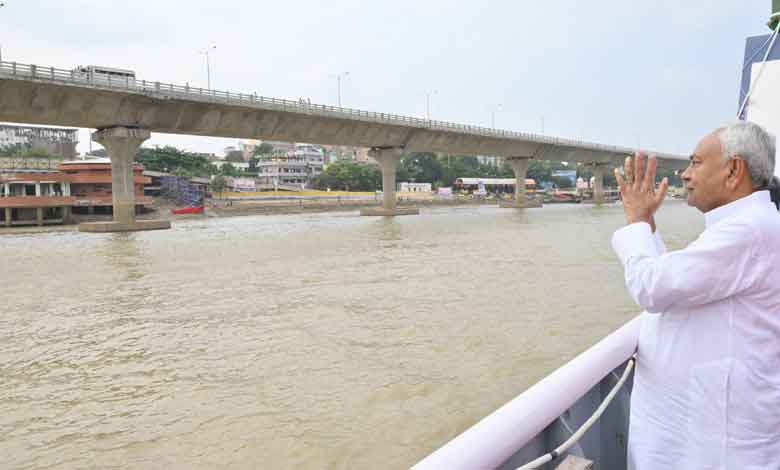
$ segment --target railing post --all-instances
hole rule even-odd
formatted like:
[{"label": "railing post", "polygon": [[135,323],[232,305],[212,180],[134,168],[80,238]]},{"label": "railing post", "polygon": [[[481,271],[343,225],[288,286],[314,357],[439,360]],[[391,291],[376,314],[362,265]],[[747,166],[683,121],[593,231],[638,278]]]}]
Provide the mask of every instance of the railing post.
[{"label": "railing post", "polygon": [[34,65],[33,65],[30,66],[32,79],[33,78],[35,78],[36,74],[36,66]]},{"label": "railing post", "polygon": [[17,74],[17,64],[18,63],[14,62],[12,64],[12,74],[15,75]]},{"label": "railing post", "polygon": [[54,67],[50,67],[50,74],[52,81],[55,78],[55,74]]}]

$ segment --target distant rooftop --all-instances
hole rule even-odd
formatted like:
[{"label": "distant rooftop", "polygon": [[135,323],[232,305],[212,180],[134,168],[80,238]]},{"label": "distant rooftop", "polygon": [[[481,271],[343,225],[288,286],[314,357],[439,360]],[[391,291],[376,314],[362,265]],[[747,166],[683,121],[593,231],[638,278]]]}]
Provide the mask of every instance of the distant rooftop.
[{"label": "distant rooftop", "polygon": [[63,165],[71,165],[94,164],[111,164],[110,158],[98,157],[84,160],[73,160],[67,161],[60,163]]}]

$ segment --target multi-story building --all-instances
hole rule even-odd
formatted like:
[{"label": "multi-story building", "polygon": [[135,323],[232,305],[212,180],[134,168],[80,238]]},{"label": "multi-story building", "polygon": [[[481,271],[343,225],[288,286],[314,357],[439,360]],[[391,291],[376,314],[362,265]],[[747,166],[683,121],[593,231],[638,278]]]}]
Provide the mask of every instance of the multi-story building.
[{"label": "multi-story building", "polygon": [[[73,214],[112,213],[112,184],[110,159],[96,159],[94,160],[65,162],[59,165],[56,171],[39,171],[29,170],[0,173],[0,225],[9,226],[39,224],[70,223]],[[137,208],[152,205],[152,198],[144,196],[144,185],[150,182],[150,178],[143,175],[143,165],[135,164],[134,172],[135,197]]]},{"label": "multi-story building", "polygon": [[5,125],[0,125],[0,150],[11,148],[15,146],[26,147],[41,149],[50,154],[63,160],[73,159],[76,155],[76,148],[78,141],[78,129],[68,128],[37,127],[27,126]]},{"label": "multi-story building", "polygon": [[287,152],[295,150],[295,143],[291,142],[273,141],[265,141],[261,142],[271,145],[275,153],[276,152]]},{"label": "multi-story building", "polygon": [[368,152],[369,148],[360,147],[337,145],[324,146],[326,158],[326,163],[331,163],[340,160],[344,160],[360,162],[365,162],[369,161]]},{"label": "multi-story building", "polygon": [[246,172],[250,170],[250,162],[233,162],[222,160],[212,161],[211,164],[212,166],[219,170],[225,165],[228,164],[241,171]]},{"label": "multi-story building", "polygon": [[498,156],[479,155],[476,157],[480,164],[493,166],[498,168],[503,163],[503,159]]},{"label": "multi-story building", "polygon": [[325,163],[323,150],[318,146],[307,144],[294,144],[294,149],[286,152],[276,152],[267,156],[260,156],[257,164],[258,174],[258,182],[261,186],[289,186],[304,187],[310,182],[312,178],[322,173]]}]

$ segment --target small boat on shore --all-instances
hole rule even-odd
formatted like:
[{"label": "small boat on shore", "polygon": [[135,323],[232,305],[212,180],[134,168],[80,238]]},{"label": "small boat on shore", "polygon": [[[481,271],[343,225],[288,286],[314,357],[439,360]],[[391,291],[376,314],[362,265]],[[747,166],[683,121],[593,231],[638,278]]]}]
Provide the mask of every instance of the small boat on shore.
[{"label": "small boat on shore", "polygon": [[193,206],[195,207],[191,207],[176,209],[172,209],[172,213],[177,215],[184,214],[200,214],[204,212],[205,208],[205,206]]}]

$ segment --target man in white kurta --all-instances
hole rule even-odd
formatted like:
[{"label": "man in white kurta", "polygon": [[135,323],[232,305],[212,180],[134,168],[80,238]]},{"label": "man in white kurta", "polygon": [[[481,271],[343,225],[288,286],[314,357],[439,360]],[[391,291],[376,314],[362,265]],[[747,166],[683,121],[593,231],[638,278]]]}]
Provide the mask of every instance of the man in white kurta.
[{"label": "man in white kurta", "polygon": [[[651,157],[645,173],[643,155],[626,164],[626,181],[618,175],[629,225],[615,232],[612,243],[625,270],[625,282],[632,297],[644,310],[639,340],[630,418],[628,464],[630,470],[704,469],[743,470],[780,470],[780,215],[766,187],[777,193],[777,179],[748,168],[763,156],[744,157],[732,150],[764,130],[742,123],[719,130],[704,139],[691,158],[691,164],[682,177],[689,191],[689,203],[704,212],[706,228],[699,238],[683,250],[667,252],[652,217],[664,197],[667,181],[655,190],[655,160]],[[766,164],[774,168],[774,137],[762,134],[772,161]],[[745,153],[756,151],[749,144]]]}]

